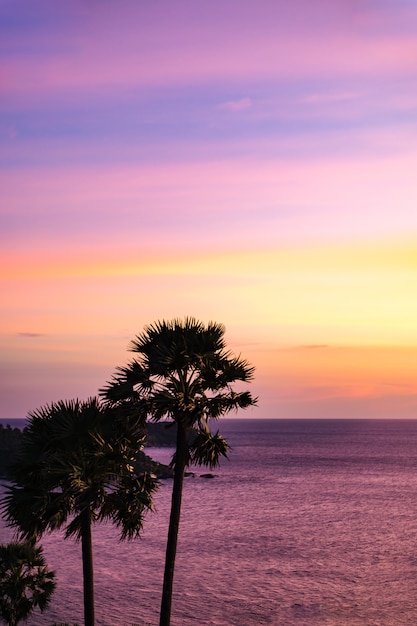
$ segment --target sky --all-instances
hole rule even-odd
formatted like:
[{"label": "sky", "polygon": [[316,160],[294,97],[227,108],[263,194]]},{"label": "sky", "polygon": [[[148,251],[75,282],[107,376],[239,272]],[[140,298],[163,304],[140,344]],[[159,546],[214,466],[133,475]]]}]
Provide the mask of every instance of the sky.
[{"label": "sky", "polygon": [[158,320],[189,316],[225,324],[227,346],[255,366],[255,378],[250,387],[259,404],[240,416],[282,418],[417,418],[417,0],[407,0],[117,0],[0,0],[0,369],[0,419],[22,418],[33,409],[58,400],[94,396],[117,368],[132,360],[127,345],[146,325]]}]

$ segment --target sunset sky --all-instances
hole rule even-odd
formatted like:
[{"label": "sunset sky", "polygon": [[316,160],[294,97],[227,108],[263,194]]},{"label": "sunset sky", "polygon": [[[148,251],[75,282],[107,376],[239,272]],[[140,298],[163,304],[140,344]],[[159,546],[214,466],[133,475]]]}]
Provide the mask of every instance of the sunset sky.
[{"label": "sunset sky", "polygon": [[126,345],[145,325],[158,319],[189,316],[225,323],[228,346],[257,367],[251,391],[260,397],[258,407],[244,413],[249,417],[372,417],[417,418],[417,1],[411,0],[83,0],[0,0],[0,59],[1,345],[0,418],[24,418],[29,410],[59,399],[94,396],[116,368],[132,358]]}]

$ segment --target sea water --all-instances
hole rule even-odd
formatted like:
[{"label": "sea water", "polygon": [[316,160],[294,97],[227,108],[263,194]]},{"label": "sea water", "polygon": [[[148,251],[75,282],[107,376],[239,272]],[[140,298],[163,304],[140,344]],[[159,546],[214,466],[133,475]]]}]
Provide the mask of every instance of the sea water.
[{"label": "sea water", "polygon": [[[224,461],[211,479],[199,476],[207,470],[195,469],[195,476],[186,478],[175,576],[172,626],[258,626],[262,625],[299,626],[401,626],[417,624],[417,421],[228,419],[220,422],[220,431],[233,447],[229,461]],[[172,481],[165,480],[156,497],[157,512],[147,516],[142,539],[120,544],[116,530],[109,524],[96,525],[93,532],[95,567],[96,618],[97,626],[157,625]],[[63,621],[83,623],[81,546],[56,532],[42,539],[48,563],[57,573],[57,588],[47,613],[34,615],[28,622],[30,626],[41,626]],[[151,449],[154,458],[168,462],[172,449]],[[0,524],[0,542],[11,539],[11,530]]]}]

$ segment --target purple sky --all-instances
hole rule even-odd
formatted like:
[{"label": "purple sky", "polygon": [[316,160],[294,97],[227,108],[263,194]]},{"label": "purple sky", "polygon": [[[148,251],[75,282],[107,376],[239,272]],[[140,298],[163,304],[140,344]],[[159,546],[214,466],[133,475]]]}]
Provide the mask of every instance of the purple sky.
[{"label": "purple sky", "polygon": [[417,3],[410,1],[371,0],[330,2],[318,0],[196,1],[88,0],[0,0],[0,213],[2,306],[0,313],[0,418],[22,417],[32,408],[58,399],[94,395],[115,369],[129,359],[126,344],[148,323],[160,318],[188,315],[225,322],[230,347],[254,363],[257,373],[252,392],[260,396],[259,408],[252,414],[262,417],[417,417],[416,237],[417,231]]}]

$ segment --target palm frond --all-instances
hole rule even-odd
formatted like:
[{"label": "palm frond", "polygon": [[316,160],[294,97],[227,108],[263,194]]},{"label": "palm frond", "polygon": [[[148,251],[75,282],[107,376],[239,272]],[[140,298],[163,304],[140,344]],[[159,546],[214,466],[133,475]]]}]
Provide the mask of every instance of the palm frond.
[{"label": "palm frond", "polygon": [[139,536],[142,530],[145,512],[154,510],[153,499],[153,495],[158,488],[159,484],[155,476],[150,474],[145,474],[139,477],[131,476],[123,477],[116,489],[109,494],[99,511],[99,520],[109,519],[121,529],[121,540],[130,539]]},{"label": "palm frond", "polygon": [[48,605],[55,587],[54,572],[48,571],[41,547],[31,543],[21,543],[14,542],[0,546],[0,615],[6,622],[11,624],[28,618],[37,606],[43,612]]},{"label": "palm frond", "polygon": [[[146,434],[143,410],[136,409],[131,413],[126,406],[112,406],[101,402],[96,398],[91,398],[86,401],[64,401],[42,407],[30,414],[29,424],[19,457],[12,471],[12,484],[7,492],[2,505],[4,517],[9,524],[17,528],[23,537],[38,537],[44,533],[64,526],[66,535],[80,537],[81,527],[78,516],[87,510],[92,522],[98,518],[108,496],[112,496],[122,480],[133,476],[136,453],[143,445]],[[72,520],[65,526],[70,515]]]},{"label": "palm frond", "polygon": [[228,452],[230,451],[230,447],[225,439],[217,431],[214,435],[204,430],[199,432],[194,439],[190,447],[190,458],[193,464],[201,466],[207,466],[213,469],[219,465],[221,456],[228,458]]}]

